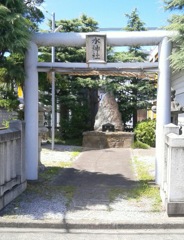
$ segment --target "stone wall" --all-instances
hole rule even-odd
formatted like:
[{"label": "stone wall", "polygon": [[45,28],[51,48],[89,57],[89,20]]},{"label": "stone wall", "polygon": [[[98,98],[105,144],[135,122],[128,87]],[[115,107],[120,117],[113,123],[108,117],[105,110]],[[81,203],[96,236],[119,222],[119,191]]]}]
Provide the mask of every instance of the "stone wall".
[{"label": "stone wall", "polygon": [[26,189],[27,183],[25,175],[25,165],[24,148],[25,150],[24,143],[24,126],[21,121],[11,121],[10,124],[10,128],[6,130],[0,130],[0,210],[3,208],[14,199],[18,196]]},{"label": "stone wall", "polygon": [[87,149],[95,149],[114,148],[128,148],[132,146],[134,139],[134,133],[126,132],[106,132],[90,131],[88,132],[84,132],[83,135],[83,147]]},{"label": "stone wall", "polygon": [[15,112],[8,112],[6,109],[0,108],[0,127],[4,127],[4,122],[9,121],[13,119],[17,119],[17,113]]}]

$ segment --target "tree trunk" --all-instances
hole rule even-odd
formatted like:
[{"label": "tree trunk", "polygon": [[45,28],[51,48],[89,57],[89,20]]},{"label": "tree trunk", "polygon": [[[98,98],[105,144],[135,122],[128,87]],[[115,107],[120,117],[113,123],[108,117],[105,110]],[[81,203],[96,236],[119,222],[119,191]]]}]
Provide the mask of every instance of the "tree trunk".
[{"label": "tree trunk", "polygon": [[137,98],[138,92],[137,91],[137,87],[136,87],[138,82],[137,78],[134,78],[132,82],[134,84],[133,95],[135,100],[133,114],[133,127],[134,129],[137,123]]},{"label": "tree trunk", "polygon": [[69,119],[69,111],[68,106],[62,103],[60,105],[60,131],[61,137],[64,133],[64,126],[63,122],[68,121]]},{"label": "tree trunk", "polygon": [[94,130],[95,117],[97,113],[98,109],[98,90],[96,89],[89,89],[89,93],[88,97],[89,101],[89,105],[90,119],[89,118],[90,128],[92,130]]},{"label": "tree trunk", "polygon": [[134,109],[133,116],[133,127],[134,129],[137,123],[137,109]]}]

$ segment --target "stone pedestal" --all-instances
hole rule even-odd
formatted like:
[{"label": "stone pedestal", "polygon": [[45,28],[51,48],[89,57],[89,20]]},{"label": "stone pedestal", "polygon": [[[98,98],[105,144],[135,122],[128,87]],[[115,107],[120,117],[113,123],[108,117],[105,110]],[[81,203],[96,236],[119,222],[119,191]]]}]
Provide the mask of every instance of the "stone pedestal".
[{"label": "stone pedestal", "polygon": [[132,145],[134,141],[134,133],[118,131],[119,132],[107,132],[93,131],[83,132],[83,147],[87,149],[96,149],[115,148],[130,148]]}]

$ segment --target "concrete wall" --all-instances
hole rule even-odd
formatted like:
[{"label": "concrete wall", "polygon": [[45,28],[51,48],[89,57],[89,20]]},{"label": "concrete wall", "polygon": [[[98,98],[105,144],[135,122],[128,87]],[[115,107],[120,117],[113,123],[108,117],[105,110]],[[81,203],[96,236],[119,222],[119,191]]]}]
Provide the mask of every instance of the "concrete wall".
[{"label": "concrete wall", "polygon": [[137,110],[137,121],[141,121],[147,119],[147,109],[141,109]]},{"label": "concrete wall", "polygon": [[162,195],[166,207],[167,213],[170,216],[183,216],[184,214],[184,137],[183,135],[179,135],[179,127],[178,127],[173,124],[169,124],[164,127],[165,133],[165,139],[164,164],[163,174],[164,176],[164,181],[162,185],[163,187],[161,190],[164,195]]},{"label": "concrete wall", "polygon": [[27,185],[25,174],[25,168],[24,145],[24,124],[20,121],[11,121],[9,129],[5,130],[0,130],[0,210],[3,208],[14,199],[18,196],[26,189]]}]

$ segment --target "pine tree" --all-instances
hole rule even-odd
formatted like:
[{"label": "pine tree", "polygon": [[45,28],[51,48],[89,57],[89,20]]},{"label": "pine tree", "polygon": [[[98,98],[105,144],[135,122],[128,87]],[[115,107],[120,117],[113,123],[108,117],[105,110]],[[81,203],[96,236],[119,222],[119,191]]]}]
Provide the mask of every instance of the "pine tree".
[{"label": "pine tree", "polygon": [[174,46],[172,54],[170,60],[171,58],[171,65],[173,69],[173,71],[179,71],[184,70],[184,17],[183,13],[184,5],[184,0],[166,0],[164,1],[165,5],[165,9],[168,10],[174,11],[177,10],[177,14],[173,14],[169,20],[168,19],[169,25],[169,26],[165,27],[169,30],[174,30],[178,31],[178,34],[174,37],[173,38]]}]

